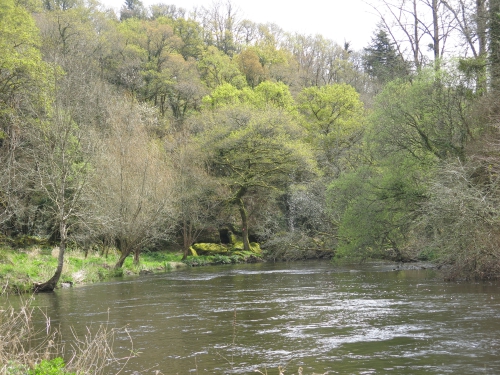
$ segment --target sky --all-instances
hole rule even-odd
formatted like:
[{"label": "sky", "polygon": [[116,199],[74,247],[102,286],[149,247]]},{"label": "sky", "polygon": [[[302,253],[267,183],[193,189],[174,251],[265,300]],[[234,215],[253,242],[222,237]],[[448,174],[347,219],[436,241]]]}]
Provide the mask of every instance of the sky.
[{"label": "sky", "polygon": [[[360,50],[368,45],[376,28],[379,19],[374,10],[362,0],[287,0],[231,0],[231,4],[238,9],[242,19],[248,19],[257,23],[275,23],[285,31],[290,32],[297,32],[308,35],[320,34],[342,45],[346,41],[350,42],[352,50]],[[160,3],[171,4],[191,10],[196,6],[209,8],[213,4],[213,0],[142,0],[143,4],[147,6]],[[125,0],[100,0],[103,4],[116,10],[120,9]]]}]

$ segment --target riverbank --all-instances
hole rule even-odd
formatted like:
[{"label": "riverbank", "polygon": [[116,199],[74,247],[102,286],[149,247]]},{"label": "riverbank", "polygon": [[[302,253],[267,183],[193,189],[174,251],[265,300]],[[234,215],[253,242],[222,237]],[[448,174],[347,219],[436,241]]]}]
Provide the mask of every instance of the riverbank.
[{"label": "riverbank", "polygon": [[[117,269],[113,268],[119,257],[119,252],[111,248],[107,254],[97,251],[85,252],[79,249],[68,249],[65,255],[63,272],[58,287],[66,287],[103,281],[119,276],[166,272],[181,268],[191,266],[200,266],[212,264],[220,264],[241,263],[255,260],[241,256],[224,256],[220,255],[189,257],[182,262],[182,252],[145,252],[141,254],[139,265],[134,264],[132,256],[126,259],[122,268]],[[30,293],[33,289],[34,284],[48,280],[53,275],[57,265],[58,248],[44,248],[35,246],[19,249],[2,246],[0,250],[0,295]]]}]

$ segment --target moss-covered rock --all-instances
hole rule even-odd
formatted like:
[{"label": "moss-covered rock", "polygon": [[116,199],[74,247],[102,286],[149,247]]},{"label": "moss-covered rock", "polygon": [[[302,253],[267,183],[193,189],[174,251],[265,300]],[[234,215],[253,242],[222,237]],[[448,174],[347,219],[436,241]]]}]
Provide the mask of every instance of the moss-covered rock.
[{"label": "moss-covered rock", "polygon": [[260,244],[255,242],[251,242],[250,245],[250,250],[254,253],[259,255],[262,254],[262,251],[260,247]]},{"label": "moss-covered rock", "polygon": [[230,251],[229,250],[226,246],[220,244],[212,243],[197,243],[192,245],[190,249],[194,250],[198,255],[207,255],[226,254]]}]

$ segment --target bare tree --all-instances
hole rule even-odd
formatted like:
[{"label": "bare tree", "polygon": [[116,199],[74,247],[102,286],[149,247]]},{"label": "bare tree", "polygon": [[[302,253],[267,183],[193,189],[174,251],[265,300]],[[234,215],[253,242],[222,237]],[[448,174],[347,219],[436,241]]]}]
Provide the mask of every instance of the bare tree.
[{"label": "bare tree", "polygon": [[56,105],[55,113],[52,117],[33,125],[29,131],[29,138],[32,146],[29,151],[34,167],[32,175],[36,180],[35,189],[41,193],[48,202],[45,208],[58,229],[59,245],[58,263],[55,273],[48,281],[35,285],[35,292],[53,291],[59,281],[63,268],[64,256],[68,240],[69,232],[73,225],[79,222],[85,208],[83,191],[88,187],[88,178],[90,173],[89,160],[92,149],[92,144],[86,136],[86,132],[74,122],[70,114]]},{"label": "bare tree", "polygon": [[400,0],[395,3],[385,0],[380,0],[382,7],[377,4],[371,4],[374,10],[380,15],[382,24],[394,42],[400,54],[413,62],[414,67],[418,71],[422,68],[428,58],[427,52],[432,51],[435,69],[439,69],[440,65],[439,61],[443,57],[447,50],[447,41],[451,38],[456,27],[454,19],[450,13],[448,8],[444,5],[442,0]]},{"label": "bare tree", "polygon": [[185,129],[174,136],[176,144],[167,145],[172,149],[170,153],[173,162],[174,172],[174,179],[175,211],[177,215],[177,220],[182,239],[183,259],[188,258],[190,246],[195,242],[204,229],[210,224],[212,226],[217,225],[217,209],[222,201],[221,187],[214,178],[207,174],[205,166],[206,161],[202,151],[198,145],[192,142],[192,138]]},{"label": "bare tree", "polygon": [[197,19],[203,27],[205,34],[204,39],[207,44],[215,46],[226,54],[230,56],[239,51],[239,46],[236,45],[237,35],[244,33],[245,28],[240,19],[240,11],[229,1],[224,2],[214,2],[210,8],[201,8],[201,10],[197,15]]},{"label": "bare tree", "polygon": [[133,253],[135,263],[139,263],[139,257],[142,249],[158,240],[165,239],[173,229],[172,194],[172,178],[168,163],[159,144],[152,141],[148,135],[143,117],[150,116],[147,107],[117,99],[110,106],[108,121],[109,132],[102,138],[101,149],[95,159],[96,180],[93,181],[93,209],[99,219],[96,223],[96,232],[113,239],[122,254],[114,267],[120,268],[128,256]]}]

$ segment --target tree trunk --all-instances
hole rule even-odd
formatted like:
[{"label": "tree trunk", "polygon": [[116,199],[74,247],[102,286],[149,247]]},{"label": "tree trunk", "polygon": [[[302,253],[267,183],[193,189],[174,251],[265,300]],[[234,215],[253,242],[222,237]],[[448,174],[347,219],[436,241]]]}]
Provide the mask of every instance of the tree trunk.
[{"label": "tree trunk", "polygon": [[59,245],[58,264],[55,272],[53,276],[47,281],[43,283],[36,283],[34,286],[34,293],[43,292],[53,292],[57,285],[62,274],[64,262],[64,258],[65,250],[67,239],[67,232],[66,223],[62,222],[60,225],[60,237],[61,237]]},{"label": "tree trunk", "polygon": [[242,223],[242,234],[244,249],[246,251],[250,251],[250,247],[248,233],[248,219],[246,210],[244,204],[243,199],[239,198],[239,209],[241,217]]},{"label": "tree trunk", "polygon": [[130,249],[125,249],[127,250],[121,250],[121,255],[114,267],[116,269],[122,268],[123,265],[126,258],[130,255],[131,251]]},{"label": "tree trunk", "polygon": [[133,262],[135,266],[139,265],[140,255],[140,249],[135,249],[134,252],[134,260]]},{"label": "tree trunk", "polygon": [[191,236],[192,230],[192,228],[190,224],[188,224],[187,220],[184,219],[183,224],[183,256],[182,260],[186,260],[189,254],[189,249],[191,245],[192,239],[191,241],[192,235]]},{"label": "tree trunk", "polygon": [[417,12],[417,1],[413,0],[413,4],[414,30],[413,29],[414,36],[413,34],[414,42],[413,48],[414,60],[415,66],[417,71],[421,70],[420,54],[420,50],[419,41],[420,41],[419,34],[419,28],[418,30],[419,22]]},{"label": "tree trunk", "polygon": [[433,27],[433,41],[434,63],[434,67],[436,71],[440,71],[440,43],[439,28],[438,9],[439,5],[437,0],[432,0]]},{"label": "tree trunk", "polygon": [[489,37],[490,41],[489,45],[490,53],[490,68],[491,86],[492,90],[496,91],[500,90],[500,15],[499,17],[500,9],[500,0],[490,0],[489,7],[490,18]]}]

